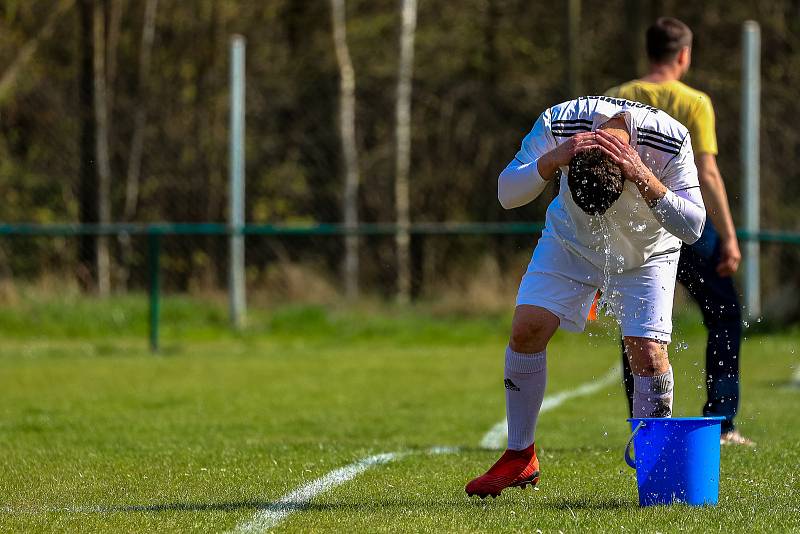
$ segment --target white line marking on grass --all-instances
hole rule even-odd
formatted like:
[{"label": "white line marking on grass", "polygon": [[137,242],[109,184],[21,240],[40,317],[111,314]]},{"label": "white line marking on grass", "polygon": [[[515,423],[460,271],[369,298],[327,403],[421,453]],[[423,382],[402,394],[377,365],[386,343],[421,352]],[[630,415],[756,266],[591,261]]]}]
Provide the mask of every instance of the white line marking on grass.
[{"label": "white line marking on grass", "polygon": [[[444,455],[460,453],[462,448],[451,446],[435,446],[424,450],[384,453],[368,457],[329,473],[323,477],[308,483],[281,498],[277,501],[261,507],[251,520],[236,527],[233,532],[262,532],[274,527],[289,515],[304,508],[316,496],[334,487],[341,485],[374,466],[386,464],[412,454]],[[31,507],[15,508],[8,506],[0,506],[0,514],[12,514],[17,515],[28,514],[32,515],[50,513],[82,513],[80,514],[158,511],[171,508],[168,505],[164,507],[157,505],[97,506],[53,507]],[[187,505],[187,509],[193,509],[192,505]]]},{"label": "white line marking on grass", "polygon": [[398,459],[404,455],[403,453],[384,453],[368,457],[333,471],[322,477],[312,481],[285,495],[267,508],[260,510],[248,521],[237,526],[233,532],[242,533],[264,532],[274,527],[292,513],[302,509],[316,496],[348,481],[374,466],[388,463]]},{"label": "white line marking on grass", "polygon": [[[579,397],[590,395],[621,379],[618,365],[611,368],[608,372],[597,380],[585,383],[573,389],[559,392],[544,398],[540,412],[541,413],[554,409],[568,400]],[[505,448],[505,442],[507,438],[507,421],[503,419],[492,427],[485,435],[481,441],[480,446],[485,449],[489,449],[496,450]]]},{"label": "white line marking on grass", "polygon": [[[263,532],[275,527],[289,515],[306,507],[314,497],[334,487],[341,485],[374,466],[385,464],[411,454],[411,452],[389,452],[368,457],[354,463],[335,470],[320,478],[306,484],[279,499],[268,507],[260,510],[247,522],[239,525],[232,531],[238,534],[243,533]],[[433,455],[458,453],[461,449],[457,447],[443,446],[436,446],[423,451],[417,451]]]},{"label": "white line marking on grass", "polygon": [[800,387],[800,365],[798,365],[798,366],[795,370],[791,383],[792,386],[796,387]]},{"label": "white line marking on grass", "polygon": [[[333,488],[344,484],[370,468],[397,460],[415,452],[433,455],[446,454],[458,454],[462,448],[449,446],[435,446],[422,451],[390,452],[370,456],[331,472],[322,477],[307,483],[257,511],[250,520],[235,527],[232,532],[239,533],[264,532],[273,528],[294,512],[304,509],[315,497]],[[619,379],[619,370],[614,366],[607,374],[594,381],[585,383],[573,389],[560,392],[545,398],[541,408],[541,412],[552,410],[570,399],[589,395],[598,391]],[[0,513],[13,514],[35,514],[55,512],[80,513],[104,513],[124,511],[120,509],[105,508],[98,506],[84,507],[16,509],[6,506],[0,508]],[[504,420],[495,425],[484,437],[480,446],[489,449],[503,448],[507,433],[506,421]],[[800,369],[798,369],[793,380],[800,381]],[[150,506],[141,506],[141,511],[147,511]]]}]

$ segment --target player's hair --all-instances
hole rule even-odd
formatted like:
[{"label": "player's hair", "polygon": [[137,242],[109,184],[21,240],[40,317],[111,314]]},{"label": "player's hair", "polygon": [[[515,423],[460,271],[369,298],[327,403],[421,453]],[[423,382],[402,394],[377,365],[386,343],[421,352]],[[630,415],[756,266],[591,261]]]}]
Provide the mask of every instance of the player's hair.
[{"label": "player's hair", "polygon": [[684,23],[676,18],[668,17],[659,17],[654,24],[649,27],[646,33],[646,48],[648,57],[651,62],[658,64],[667,63],[673,60],[684,46],[691,46],[693,35],[689,27]]},{"label": "player's hair", "polygon": [[602,215],[621,195],[624,185],[624,179],[620,167],[607,155],[598,148],[595,148],[576,154],[569,163],[568,184],[574,201],[583,211],[590,215]]}]

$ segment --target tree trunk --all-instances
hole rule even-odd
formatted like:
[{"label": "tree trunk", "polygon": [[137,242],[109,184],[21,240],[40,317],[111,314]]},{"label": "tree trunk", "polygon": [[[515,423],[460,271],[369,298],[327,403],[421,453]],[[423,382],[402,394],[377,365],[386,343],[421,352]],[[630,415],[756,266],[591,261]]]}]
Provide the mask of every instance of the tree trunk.
[{"label": "tree trunk", "polygon": [[[111,219],[110,192],[110,182],[111,178],[109,150],[109,141],[110,120],[108,114],[107,100],[108,96],[106,81],[106,32],[104,0],[98,0],[94,3],[93,18],[94,54],[93,58],[94,70],[94,101],[96,128],[96,155],[98,182],[98,209],[99,223],[104,224],[109,223]],[[110,256],[108,236],[99,236],[97,246],[97,293],[103,297],[110,293]]]},{"label": "tree trunk", "polygon": [[647,27],[653,22],[650,12],[652,2],[640,0],[625,0],[625,17],[626,37],[628,41],[625,52],[629,56],[626,62],[628,67],[626,77],[630,79],[636,78],[645,74],[647,69],[646,51],[645,44],[645,35]]},{"label": "tree trunk", "polygon": [[581,47],[580,40],[581,14],[581,0],[568,0],[567,10],[568,38],[568,99],[576,98],[582,95],[581,59],[580,54]]},{"label": "tree trunk", "polygon": [[[78,33],[80,56],[79,87],[79,103],[80,135],[79,146],[80,160],[79,183],[79,222],[83,224],[97,223],[98,219],[97,171],[95,166],[96,138],[96,128],[94,98],[94,79],[93,0],[79,0],[78,6],[79,22],[79,29]],[[83,235],[80,237],[79,254],[80,266],[78,272],[79,281],[84,289],[91,290],[96,287],[97,261],[97,240],[95,236]]]},{"label": "tree trunk", "polygon": [[149,75],[151,60],[152,48],[154,40],[158,0],[146,0],[145,11],[139,55],[139,64],[137,85],[139,96],[134,119],[134,129],[126,176],[126,189],[124,211],[124,218],[127,222],[133,219],[137,210],[141,169],[147,113],[147,99],[149,91]]},{"label": "tree trunk", "polygon": [[[356,230],[358,223],[358,191],[360,179],[358,157],[355,134],[355,76],[346,39],[346,15],[345,0],[331,0],[333,36],[335,51],[340,73],[340,105],[339,122],[345,169],[345,178],[343,196],[343,210],[345,227],[350,231]],[[356,234],[348,233],[345,238],[345,257],[343,269],[344,275],[345,295],[349,300],[358,297],[359,251],[359,239]]]},{"label": "tree trunk", "polygon": [[[138,100],[134,117],[134,127],[126,174],[125,197],[123,212],[123,221],[128,222],[134,220],[138,205],[141,171],[147,115],[147,105],[150,85],[149,76],[152,50],[155,34],[158,0],[146,0],[139,53],[139,61],[137,81]],[[120,237],[123,269],[121,273],[122,283],[127,286],[130,276],[130,264],[132,256],[132,249],[130,236],[124,235]]]},{"label": "tree trunk", "polygon": [[396,155],[395,200],[397,224],[396,242],[397,256],[397,297],[399,302],[406,303],[410,300],[411,284],[410,248],[409,179],[411,144],[410,140],[411,128],[411,103],[414,45],[417,16],[417,0],[402,0],[402,18],[398,80],[396,100]]},{"label": "tree trunk", "polygon": [[111,3],[108,6],[108,10],[106,38],[106,84],[106,106],[110,118],[113,114],[115,93],[114,91],[117,69],[117,54],[120,37],[122,17],[123,13],[123,0],[106,0]]},{"label": "tree trunk", "polygon": [[[118,50],[121,32],[121,27],[123,12],[124,0],[107,0],[107,29],[105,33],[105,64],[106,68],[104,85],[106,89],[105,102],[106,115],[108,123],[106,139],[106,143],[109,161],[108,167],[110,172],[109,177],[109,222],[111,222],[110,209],[111,204],[110,184],[113,171],[111,167],[112,151],[110,147],[113,143],[113,119],[117,68]],[[109,247],[112,237],[105,238],[107,248]],[[111,279],[111,262],[109,253],[109,280]],[[118,277],[122,280],[126,280],[128,276]],[[120,272],[118,268],[118,274],[128,274]]]}]

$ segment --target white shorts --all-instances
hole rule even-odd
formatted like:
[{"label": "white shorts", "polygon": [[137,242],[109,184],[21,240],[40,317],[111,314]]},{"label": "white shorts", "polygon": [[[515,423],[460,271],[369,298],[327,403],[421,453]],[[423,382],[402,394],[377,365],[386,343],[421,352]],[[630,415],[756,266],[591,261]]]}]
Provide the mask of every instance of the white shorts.
[{"label": "white shorts", "polygon": [[[560,319],[560,327],[573,332],[583,332],[596,291],[603,287],[604,271],[585,259],[567,250],[554,237],[542,236],[535,247],[531,261],[520,284],[516,305],[534,305],[547,309]],[[668,343],[671,339],[672,323],[672,311],[679,252],[650,257],[641,267],[617,273],[611,273],[601,303],[617,320],[624,336],[644,337]]]}]

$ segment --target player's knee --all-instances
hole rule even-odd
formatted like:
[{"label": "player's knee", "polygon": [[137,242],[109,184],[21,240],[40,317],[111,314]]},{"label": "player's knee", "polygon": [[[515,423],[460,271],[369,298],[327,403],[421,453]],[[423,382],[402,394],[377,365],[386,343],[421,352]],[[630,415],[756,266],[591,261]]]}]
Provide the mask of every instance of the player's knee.
[{"label": "player's knee", "polygon": [[645,338],[627,338],[625,342],[626,348],[631,361],[631,366],[634,374],[641,376],[654,376],[662,374],[668,371],[669,367],[668,355],[665,344],[656,340]]},{"label": "player's knee", "polygon": [[518,352],[529,352],[527,349],[533,344],[537,337],[538,330],[535,324],[529,322],[519,321],[515,321],[512,326],[512,329],[509,344],[512,349]]},{"label": "player's knee", "polygon": [[557,328],[559,323],[558,319],[550,313],[543,310],[544,313],[537,312],[535,309],[522,312],[518,311],[515,315],[512,325],[511,335],[509,342],[511,349],[517,352],[530,353],[539,352],[545,349],[548,342]]}]

